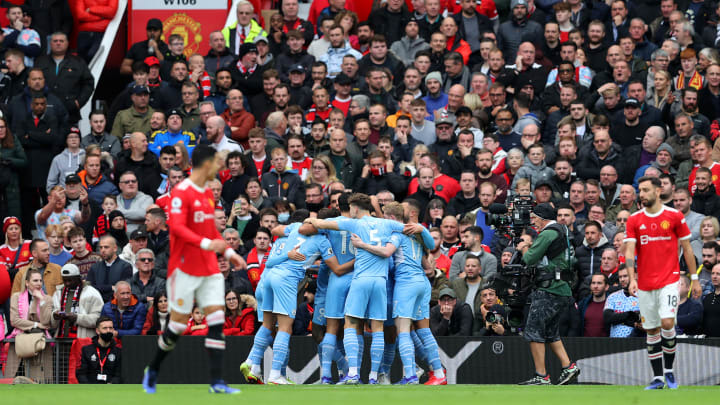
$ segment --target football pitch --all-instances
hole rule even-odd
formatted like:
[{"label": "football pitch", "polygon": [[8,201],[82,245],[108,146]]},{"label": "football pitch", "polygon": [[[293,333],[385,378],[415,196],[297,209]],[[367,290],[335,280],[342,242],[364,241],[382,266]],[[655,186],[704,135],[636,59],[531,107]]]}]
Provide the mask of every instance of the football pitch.
[{"label": "football pitch", "polygon": [[140,385],[83,386],[79,385],[2,385],[0,389],[0,397],[3,403],[28,405],[67,404],[80,405],[92,403],[117,404],[185,404],[202,405],[231,403],[260,404],[268,403],[285,404],[342,404],[347,405],[366,404],[467,404],[481,402],[491,402],[498,405],[517,404],[603,404],[688,404],[715,403],[720,393],[720,387],[681,387],[677,390],[645,391],[640,386],[611,386],[583,385],[539,387],[524,387],[508,385],[459,385],[430,387],[426,386],[327,386],[265,386],[235,385],[243,390],[240,395],[227,395],[207,394],[207,385],[158,385],[158,394],[150,395],[144,394]]}]

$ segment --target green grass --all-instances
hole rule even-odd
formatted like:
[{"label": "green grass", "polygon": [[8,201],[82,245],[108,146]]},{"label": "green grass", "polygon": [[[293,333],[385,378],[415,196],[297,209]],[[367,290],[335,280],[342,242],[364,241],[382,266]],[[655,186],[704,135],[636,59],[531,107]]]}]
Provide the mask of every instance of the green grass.
[{"label": "green grass", "polygon": [[668,390],[648,392],[639,387],[629,386],[583,386],[579,385],[560,387],[522,387],[506,385],[459,385],[439,387],[413,386],[330,386],[239,386],[243,393],[233,396],[209,395],[205,385],[159,385],[157,394],[151,396],[143,393],[140,385],[92,386],[64,385],[0,385],[0,396],[3,404],[44,405],[66,404],[81,405],[102,403],[106,405],[162,404],[175,405],[187,404],[202,405],[231,403],[260,404],[313,404],[374,405],[386,402],[395,405],[406,404],[461,405],[485,402],[501,405],[516,404],[583,404],[621,405],[630,404],[696,404],[715,403],[720,393],[720,387],[682,387],[674,392]]}]

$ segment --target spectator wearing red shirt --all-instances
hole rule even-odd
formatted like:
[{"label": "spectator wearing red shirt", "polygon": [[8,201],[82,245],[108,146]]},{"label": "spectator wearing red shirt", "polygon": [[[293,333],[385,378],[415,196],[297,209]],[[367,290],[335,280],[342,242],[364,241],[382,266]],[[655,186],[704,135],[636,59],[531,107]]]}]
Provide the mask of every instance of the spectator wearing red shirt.
[{"label": "spectator wearing red shirt", "polygon": [[199,336],[206,336],[208,332],[208,325],[204,315],[200,309],[196,305],[193,309],[190,319],[188,321],[187,328],[182,335]]},{"label": "spectator wearing red shirt", "polygon": [[[460,191],[460,187],[458,181],[440,172],[437,159],[434,155],[429,154],[425,154],[420,158],[419,165],[421,167],[430,167],[434,172],[435,179],[433,183],[433,188],[438,196],[442,197],[446,203]],[[418,188],[418,179],[413,177],[408,189],[408,195],[414,194]]]},{"label": "spectator wearing red shirt", "polygon": [[255,245],[246,257],[248,277],[252,285],[253,290],[255,290],[262,274],[265,268],[265,265],[269,255],[271,246],[272,236],[269,229],[263,227],[259,227],[253,240]]},{"label": "spectator wearing red shirt", "polygon": [[255,333],[257,320],[257,302],[255,298],[248,294],[238,294],[235,290],[230,290],[225,294],[226,319],[223,330],[225,336],[235,336],[252,335]]}]

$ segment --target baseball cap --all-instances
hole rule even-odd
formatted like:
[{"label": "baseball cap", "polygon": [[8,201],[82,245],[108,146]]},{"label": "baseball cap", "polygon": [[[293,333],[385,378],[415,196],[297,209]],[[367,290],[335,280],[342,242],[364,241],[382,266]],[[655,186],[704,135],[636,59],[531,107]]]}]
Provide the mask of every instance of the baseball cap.
[{"label": "baseball cap", "polygon": [[166,116],[168,119],[173,115],[178,115],[181,119],[183,118],[183,114],[177,109],[172,109],[167,112]]},{"label": "baseball cap", "polygon": [[290,68],[289,73],[297,72],[302,73],[306,73],[304,66],[300,64],[296,64],[298,65],[294,65]]},{"label": "baseball cap", "polygon": [[162,30],[163,26],[162,21],[156,18],[154,18],[147,21],[146,29],[157,29]]},{"label": "baseball cap", "polygon": [[336,84],[343,85],[351,85],[353,82],[351,78],[344,73],[340,72],[335,78],[334,81]]},{"label": "baseball cap", "polygon": [[146,86],[140,85],[136,85],[132,87],[131,94],[139,95],[140,94],[150,94],[150,89]]},{"label": "baseball cap", "polygon": [[435,127],[445,124],[449,125],[454,126],[455,122],[454,121],[448,114],[444,113],[442,113],[435,121]]},{"label": "baseball cap", "polygon": [[511,10],[518,6],[523,6],[528,7],[528,3],[527,0],[512,0],[511,3]]},{"label": "baseball cap", "polygon": [[73,173],[68,175],[67,175],[65,179],[65,184],[76,184],[81,183],[81,179],[80,178],[77,174]]},{"label": "baseball cap", "polygon": [[439,291],[438,298],[441,298],[445,296],[449,296],[451,298],[457,298],[457,296],[454,290],[446,287]]},{"label": "baseball cap", "polygon": [[246,43],[248,42],[241,44],[238,54],[240,58],[244,57],[247,53],[253,52],[258,53],[257,46],[253,43]]},{"label": "baseball cap", "polygon": [[544,178],[542,179],[537,181],[535,185],[535,189],[536,189],[542,186],[546,186],[552,189],[552,186],[549,180]]},{"label": "baseball cap", "polygon": [[144,229],[136,229],[131,233],[130,238],[131,240],[135,240],[143,238],[147,238],[148,236]]},{"label": "baseball cap", "polygon": [[159,66],[160,64],[160,62],[158,58],[154,56],[150,56],[144,59],[144,63],[149,67],[154,66]]},{"label": "baseball cap", "polygon": [[74,264],[70,263],[64,264],[61,270],[61,276],[64,277],[72,277],[81,276],[80,271],[78,267]]},{"label": "baseball cap", "polygon": [[472,115],[472,111],[469,107],[465,106],[459,106],[455,113],[456,117],[457,116],[461,114]]},{"label": "baseball cap", "polygon": [[261,41],[266,43],[267,45],[269,42],[266,36],[262,35],[257,35],[259,36],[256,36],[253,42],[256,44]]},{"label": "baseball cap", "polygon": [[555,220],[557,216],[556,212],[552,205],[548,203],[541,203],[534,207],[533,212],[534,215],[544,220]]},{"label": "baseball cap", "polygon": [[632,98],[628,98],[625,102],[624,107],[640,108],[641,104],[638,99]]}]

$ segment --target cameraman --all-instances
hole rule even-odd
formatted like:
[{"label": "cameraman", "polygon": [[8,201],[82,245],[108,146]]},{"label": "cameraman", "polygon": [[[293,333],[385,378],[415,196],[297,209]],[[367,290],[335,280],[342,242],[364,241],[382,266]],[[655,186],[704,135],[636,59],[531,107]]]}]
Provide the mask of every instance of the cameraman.
[{"label": "cameraman", "polygon": [[547,343],[560,361],[563,368],[557,384],[562,385],[568,384],[578,376],[581,370],[569,359],[559,335],[559,319],[562,311],[566,310],[572,295],[571,290],[567,280],[571,279],[573,250],[569,238],[569,232],[565,226],[557,223],[555,209],[548,203],[542,203],[535,206],[531,215],[531,221],[539,234],[531,245],[525,241],[518,243],[516,248],[522,255],[522,263],[527,266],[538,266],[534,282],[536,288],[530,295],[530,305],[524,332],[525,339],[529,341],[536,372],[534,377],[519,384],[524,385],[550,385],[551,381],[545,365],[545,347]]},{"label": "cameraman", "polygon": [[510,335],[510,329],[507,324],[506,320],[507,318],[505,308],[498,303],[496,292],[493,288],[486,284],[484,285],[479,293],[480,294],[482,303],[473,324],[473,336],[501,336]]}]

